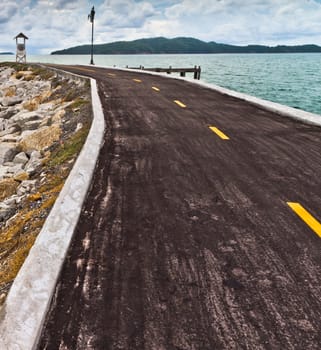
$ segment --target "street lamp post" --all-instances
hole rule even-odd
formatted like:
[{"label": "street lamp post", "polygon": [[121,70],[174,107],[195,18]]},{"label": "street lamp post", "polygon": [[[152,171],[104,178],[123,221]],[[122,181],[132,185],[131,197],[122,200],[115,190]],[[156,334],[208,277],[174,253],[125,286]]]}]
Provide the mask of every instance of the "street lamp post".
[{"label": "street lamp post", "polygon": [[90,64],[94,65],[93,58],[93,42],[94,26],[94,21],[95,13],[94,6],[93,6],[89,15],[88,14],[88,18],[92,24],[92,30],[91,47],[91,59]]}]

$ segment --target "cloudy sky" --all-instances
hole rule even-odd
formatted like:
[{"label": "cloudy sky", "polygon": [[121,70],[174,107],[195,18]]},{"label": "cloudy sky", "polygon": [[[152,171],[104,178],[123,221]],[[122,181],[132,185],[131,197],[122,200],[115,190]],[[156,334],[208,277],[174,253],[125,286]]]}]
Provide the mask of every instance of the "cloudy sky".
[{"label": "cloudy sky", "polygon": [[12,37],[21,32],[28,36],[27,48],[30,54],[48,54],[54,50],[90,43],[91,33],[91,25],[87,18],[93,4],[96,10],[95,25],[95,43],[104,43],[122,40],[130,40],[149,37],[164,36],[170,38],[181,36],[188,36],[197,38],[202,40],[241,45],[254,44],[272,45],[283,44],[291,45],[312,43],[321,45],[321,0],[162,0],[52,0],[1,0],[0,21],[0,51],[15,51],[15,43]]}]

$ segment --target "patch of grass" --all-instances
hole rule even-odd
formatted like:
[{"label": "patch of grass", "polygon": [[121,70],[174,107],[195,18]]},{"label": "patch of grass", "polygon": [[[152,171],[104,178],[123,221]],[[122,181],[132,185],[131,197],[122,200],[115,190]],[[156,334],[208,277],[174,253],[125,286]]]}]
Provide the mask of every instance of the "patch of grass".
[{"label": "patch of grass", "polygon": [[20,184],[16,181],[12,179],[2,179],[4,180],[0,180],[0,201],[3,201],[5,198],[9,197],[15,193],[19,185]]},{"label": "patch of grass", "polygon": [[16,73],[15,77],[17,78],[15,79],[20,79],[24,77],[24,74],[22,72],[18,72],[19,73]]},{"label": "patch of grass", "polygon": [[53,152],[52,156],[47,165],[54,167],[62,164],[70,160],[79,154],[88,134],[89,130],[89,126],[85,125],[84,127],[79,130],[66,141],[57,151]]},{"label": "patch of grass", "polygon": [[16,95],[16,88],[13,86],[11,86],[5,90],[4,95],[6,97],[12,97]]},{"label": "patch of grass", "polygon": [[56,89],[59,85],[60,87],[61,81],[57,76],[56,76],[57,77],[53,77],[51,83],[53,89]]},{"label": "patch of grass", "polygon": [[25,81],[31,81],[35,79],[37,77],[33,74],[29,74],[31,75],[26,75],[24,78]]},{"label": "patch of grass", "polygon": [[[0,232],[0,286],[13,280],[21,267],[42,227],[49,212],[56,200],[64,184],[67,172],[62,176],[62,174],[50,175],[46,184],[46,188],[42,187],[38,193],[29,195],[23,208],[8,227],[3,228]],[[35,205],[35,200],[40,202]]]},{"label": "patch of grass", "polygon": [[85,100],[81,98],[77,98],[69,107],[72,109],[80,108],[80,107],[89,103],[89,101],[87,100]]},{"label": "patch of grass", "polygon": [[[50,209],[53,205],[63,185],[64,180],[60,178],[61,185],[55,187],[50,191],[45,192],[41,197],[45,198],[39,206],[35,208],[29,205],[28,208],[23,209],[21,213],[12,222],[9,227],[3,229],[0,233],[0,278],[1,284],[5,284],[13,280],[21,267],[42,227]],[[31,199],[27,203],[34,202]]]},{"label": "patch of grass", "polygon": [[4,62],[0,64],[1,67],[9,67],[15,69],[17,71],[27,71],[30,67],[31,66],[27,64],[23,64],[14,62]]},{"label": "patch of grass", "polygon": [[36,76],[40,76],[41,80],[49,80],[55,76],[55,73],[47,69],[39,67],[35,67],[37,68],[33,68],[33,74]]},{"label": "patch of grass", "polygon": [[10,282],[14,279],[21,267],[23,263],[28,255],[29,251],[34,243],[36,237],[40,230],[39,228],[27,236],[20,236],[12,241],[15,249],[11,252],[10,256],[2,266],[1,265],[0,279],[3,284]]},{"label": "patch of grass", "polygon": [[39,103],[37,101],[33,100],[29,101],[27,101],[23,103],[23,108],[31,112],[31,111],[35,111],[39,106]]},{"label": "patch of grass", "polygon": [[91,85],[90,79],[86,79],[85,83],[84,87],[85,85],[85,88],[89,89],[88,88],[90,89]]},{"label": "patch of grass", "polygon": [[54,174],[50,173],[52,174],[47,175],[47,179],[46,183],[39,188],[39,193],[43,193],[42,194],[50,192],[59,192],[63,186],[64,182],[64,180],[61,180],[66,178],[68,174],[66,171],[61,171],[63,172],[58,172]]},{"label": "patch of grass", "polygon": [[14,62],[4,62],[0,64],[1,67],[9,67],[15,69],[17,71],[27,70],[27,65],[21,64]]},{"label": "patch of grass", "polygon": [[74,100],[74,99],[76,95],[76,91],[71,90],[64,96],[63,101],[65,102],[69,102],[73,100]]}]

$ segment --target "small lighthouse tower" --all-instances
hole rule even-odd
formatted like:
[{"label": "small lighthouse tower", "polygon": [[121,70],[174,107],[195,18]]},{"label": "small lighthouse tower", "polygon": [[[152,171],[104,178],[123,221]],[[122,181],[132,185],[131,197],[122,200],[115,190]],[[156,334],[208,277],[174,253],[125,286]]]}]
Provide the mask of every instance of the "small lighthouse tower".
[{"label": "small lighthouse tower", "polygon": [[16,62],[25,63],[26,63],[26,40],[28,40],[28,37],[26,36],[21,32],[21,33],[17,35],[14,39],[16,39]]}]

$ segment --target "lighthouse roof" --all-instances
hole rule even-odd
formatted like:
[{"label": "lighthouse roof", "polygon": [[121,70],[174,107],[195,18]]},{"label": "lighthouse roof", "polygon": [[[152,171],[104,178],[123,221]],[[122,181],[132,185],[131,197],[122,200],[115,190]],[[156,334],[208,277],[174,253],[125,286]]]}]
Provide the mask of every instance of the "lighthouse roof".
[{"label": "lighthouse roof", "polygon": [[15,37],[14,38],[14,39],[21,38],[28,39],[28,37],[21,32]]}]

